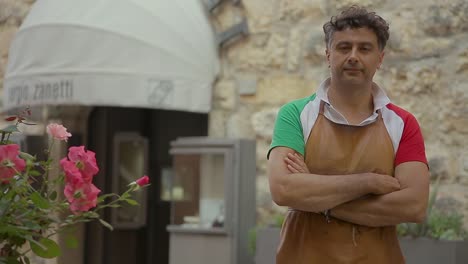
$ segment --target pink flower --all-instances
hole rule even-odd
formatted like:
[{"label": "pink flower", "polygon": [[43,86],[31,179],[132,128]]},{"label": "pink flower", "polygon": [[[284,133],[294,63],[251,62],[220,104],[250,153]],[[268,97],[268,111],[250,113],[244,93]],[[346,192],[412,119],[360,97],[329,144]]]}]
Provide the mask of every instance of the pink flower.
[{"label": "pink flower", "polygon": [[62,159],[60,163],[67,176],[67,172],[73,174],[73,166],[77,168],[80,172],[85,182],[92,182],[92,177],[96,175],[99,171],[96,160],[94,152],[90,151],[86,151],[82,145],[78,147],[69,147],[68,160],[66,158]]},{"label": "pink flower", "polygon": [[78,147],[70,147],[69,149],[68,158],[64,158],[59,162],[65,174],[65,181],[66,185],[64,191],[65,196],[70,204],[70,209],[73,213],[87,211],[96,206],[97,201],[97,197],[100,191],[97,187],[92,184],[92,178],[98,173],[99,169],[96,163],[95,153],[91,151],[86,151],[83,146]]},{"label": "pink flower", "polygon": [[46,129],[48,134],[52,137],[58,140],[63,140],[67,142],[68,138],[72,136],[71,133],[67,132],[67,129],[62,125],[54,123],[50,124],[49,124]]},{"label": "pink flower", "polygon": [[138,184],[140,186],[144,186],[148,184],[149,184],[150,181],[148,176],[146,175],[144,175],[144,176],[140,178],[135,181],[137,185]]},{"label": "pink flower", "polygon": [[10,144],[8,145],[0,145],[0,182],[7,182],[14,176],[19,172],[23,171],[25,168],[25,160],[18,158],[19,152],[19,146],[16,144]]},{"label": "pink flower", "polygon": [[[68,158],[63,158],[60,162],[60,164],[64,172],[66,177],[65,178],[66,183],[75,184],[79,182],[86,182],[83,178],[83,176],[79,170],[75,165],[76,164],[72,162],[67,159]],[[85,179],[89,182],[91,181],[87,179]]]},{"label": "pink flower", "polygon": [[83,181],[75,181],[77,182],[65,184],[64,194],[70,204],[70,210],[75,213],[88,211],[90,209],[96,207],[98,195],[101,191],[95,185],[91,183],[87,183]]}]

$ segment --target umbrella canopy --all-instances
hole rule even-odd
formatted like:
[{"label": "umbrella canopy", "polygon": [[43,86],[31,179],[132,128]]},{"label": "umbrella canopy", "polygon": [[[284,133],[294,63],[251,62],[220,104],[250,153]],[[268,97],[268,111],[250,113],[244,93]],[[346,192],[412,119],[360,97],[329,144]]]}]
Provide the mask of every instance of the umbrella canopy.
[{"label": "umbrella canopy", "polygon": [[219,69],[216,39],[201,0],[41,0],[35,3],[16,35],[10,47],[8,64],[4,80],[4,111],[26,106],[67,105],[114,106],[182,110],[186,111],[207,113],[211,107],[211,88]]}]

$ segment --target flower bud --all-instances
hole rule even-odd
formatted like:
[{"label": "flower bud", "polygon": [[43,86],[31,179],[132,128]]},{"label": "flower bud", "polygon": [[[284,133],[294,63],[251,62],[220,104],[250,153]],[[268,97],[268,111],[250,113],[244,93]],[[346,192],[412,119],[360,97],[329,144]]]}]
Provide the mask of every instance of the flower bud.
[{"label": "flower bud", "polygon": [[144,176],[140,178],[135,181],[137,185],[138,184],[140,186],[144,186],[148,184],[149,184],[150,181],[148,176],[146,175],[144,175]]}]

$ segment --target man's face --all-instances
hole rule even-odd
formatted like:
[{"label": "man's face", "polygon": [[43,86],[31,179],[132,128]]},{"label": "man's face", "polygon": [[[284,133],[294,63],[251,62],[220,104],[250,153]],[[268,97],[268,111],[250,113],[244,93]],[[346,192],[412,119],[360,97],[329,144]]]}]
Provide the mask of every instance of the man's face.
[{"label": "man's face", "polygon": [[342,83],[348,83],[351,85],[362,85],[366,83],[371,82],[376,71],[380,66],[383,60],[384,52],[379,50],[377,36],[371,29],[364,27],[365,28],[346,29],[342,31],[338,31],[333,34],[332,41],[326,52],[328,62],[330,66],[332,78]]}]

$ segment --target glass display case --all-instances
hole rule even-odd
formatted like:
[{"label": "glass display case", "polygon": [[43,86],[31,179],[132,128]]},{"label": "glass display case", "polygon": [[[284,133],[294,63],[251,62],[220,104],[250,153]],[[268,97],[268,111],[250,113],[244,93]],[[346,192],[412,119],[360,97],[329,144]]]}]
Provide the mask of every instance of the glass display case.
[{"label": "glass display case", "polygon": [[[170,152],[173,157],[173,165],[169,187],[165,187],[162,193],[168,193],[171,201],[171,225],[167,227],[170,234],[170,263],[250,263],[254,263],[248,252],[248,230],[255,226],[255,179],[256,175],[255,156],[255,142],[250,140],[218,139],[203,137],[196,138],[182,138],[172,142]],[[208,251],[196,248],[200,246],[207,247],[213,249]],[[198,258],[201,262],[193,261]]]},{"label": "glass display case", "polygon": [[201,153],[199,154],[183,154],[175,155],[173,160],[174,164],[174,172],[171,192],[172,194],[171,199],[173,203],[171,214],[171,223],[185,228],[214,229],[223,229],[225,216],[225,181],[224,177],[225,173],[225,160],[224,153]]},{"label": "glass display case", "polygon": [[[117,193],[124,193],[128,188],[128,184],[136,180],[147,173],[148,161],[148,140],[136,133],[119,133],[115,135],[113,145],[114,143],[113,168],[113,175],[112,192]],[[127,204],[123,204],[120,208],[111,208],[111,224],[118,229],[138,229],[146,224],[147,189],[143,189],[132,194],[134,199],[138,202],[139,206],[134,206]]]}]

